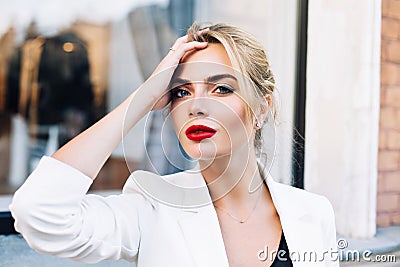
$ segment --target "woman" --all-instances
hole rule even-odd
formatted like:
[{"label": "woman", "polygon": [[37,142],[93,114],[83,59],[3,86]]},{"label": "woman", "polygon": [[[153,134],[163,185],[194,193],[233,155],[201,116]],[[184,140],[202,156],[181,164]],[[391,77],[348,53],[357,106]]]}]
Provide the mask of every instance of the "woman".
[{"label": "woman", "polygon": [[[44,157],[37,168],[15,195],[10,209],[16,221],[15,226],[31,247],[41,252],[91,263],[106,259],[124,259],[135,262],[141,266],[338,266],[338,259],[329,255],[336,251],[333,209],[326,198],[276,182],[264,174],[260,154],[261,130],[269,112],[274,114],[273,96],[274,80],[263,48],[252,36],[232,26],[216,24],[202,30],[194,23],[186,36],[179,38],[148,80],[116,109],[49,157]],[[161,177],[150,172],[135,171],[126,182],[122,195],[105,198],[86,194],[91,183],[121,138],[121,127],[125,133],[149,111],[169,107],[169,113],[182,146],[187,154],[199,162],[193,170]]]}]

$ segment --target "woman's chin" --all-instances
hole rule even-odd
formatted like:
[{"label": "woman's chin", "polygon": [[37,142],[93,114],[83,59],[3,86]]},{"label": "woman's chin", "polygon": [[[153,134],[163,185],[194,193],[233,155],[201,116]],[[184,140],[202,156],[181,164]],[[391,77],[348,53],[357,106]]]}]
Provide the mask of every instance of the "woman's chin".
[{"label": "woman's chin", "polygon": [[198,160],[202,160],[203,161],[208,160],[206,161],[212,160],[216,158],[216,154],[214,153],[209,153],[205,152],[201,153],[202,152],[198,151],[194,153],[189,153],[189,156],[194,159]]},{"label": "woman's chin", "polygon": [[229,156],[231,156],[234,148],[232,145],[226,142],[218,142],[214,140],[209,139],[205,139],[200,142],[196,143],[189,143],[183,142],[181,143],[185,151],[192,159],[208,161]]}]

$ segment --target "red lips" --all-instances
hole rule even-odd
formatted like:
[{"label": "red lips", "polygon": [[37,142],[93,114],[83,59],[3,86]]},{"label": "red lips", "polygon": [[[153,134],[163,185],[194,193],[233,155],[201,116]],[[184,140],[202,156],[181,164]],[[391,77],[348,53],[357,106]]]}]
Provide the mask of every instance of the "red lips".
[{"label": "red lips", "polygon": [[185,133],[188,138],[189,139],[193,141],[200,141],[206,138],[209,138],[213,136],[216,132],[217,131],[209,127],[202,125],[191,125],[185,132]]}]

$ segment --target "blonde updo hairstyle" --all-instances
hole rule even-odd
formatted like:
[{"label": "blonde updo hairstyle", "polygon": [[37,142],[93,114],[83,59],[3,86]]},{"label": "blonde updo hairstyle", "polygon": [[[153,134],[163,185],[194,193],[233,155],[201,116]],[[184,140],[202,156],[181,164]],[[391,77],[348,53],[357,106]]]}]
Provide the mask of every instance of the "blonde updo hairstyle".
[{"label": "blonde updo hairstyle", "polygon": [[[203,26],[195,22],[187,31],[189,41],[206,41],[210,43],[218,43],[223,45],[235,71],[241,74],[238,78],[240,90],[240,95],[248,104],[246,108],[247,119],[249,119],[255,124],[258,120],[263,126],[266,119],[267,109],[271,112],[274,122],[276,118],[276,113],[275,100],[273,94],[275,87],[275,82],[266,53],[262,45],[252,35],[233,26],[221,23]],[[262,148],[262,128],[256,130],[254,144],[257,154],[260,155]],[[203,34],[199,35],[199,31],[205,28],[209,28]],[[266,97],[271,97],[268,104]]]}]

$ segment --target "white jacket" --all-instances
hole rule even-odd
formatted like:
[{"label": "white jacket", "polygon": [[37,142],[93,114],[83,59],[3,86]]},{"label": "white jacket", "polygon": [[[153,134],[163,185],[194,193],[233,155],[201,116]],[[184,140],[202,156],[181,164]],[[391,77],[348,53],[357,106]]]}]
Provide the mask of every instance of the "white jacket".
[{"label": "white jacket", "polygon": [[[39,252],[91,263],[106,259],[123,259],[136,262],[138,267],[175,266],[225,267],[229,266],[217,215],[213,205],[196,206],[196,201],[204,202],[207,198],[211,200],[204,180],[200,172],[183,172],[162,177],[146,171],[135,171],[128,179],[121,195],[103,197],[86,193],[92,183],[91,179],[72,167],[50,157],[43,157],[37,168],[15,194],[10,209],[15,221],[15,229],[21,233],[31,247]],[[289,250],[292,256],[293,266],[340,266],[337,257],[335,223],[332,206],[326,198],[309,192],[276,182],[268,175],[267,184],[279,215]],[[154,182],[161,182],[160,177],[168,186],[172,183],[182,185],[203,186],[203,193],[185,190],[160,197],[179,205],[184,204],[185,208],[166,205],[152,197],[160,192],[148,192],[150,188],[162,189],[164,185],[155,186]],[[317,259],[309,258],[312,253]]]}]

